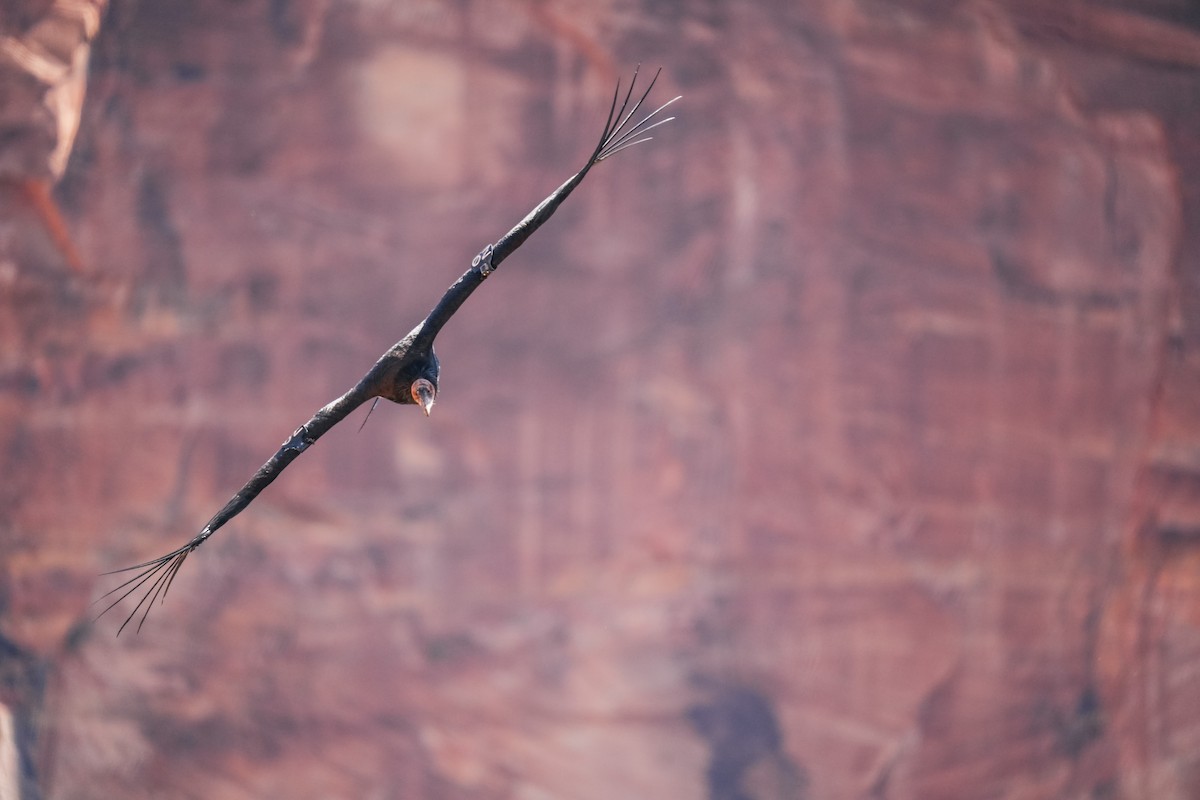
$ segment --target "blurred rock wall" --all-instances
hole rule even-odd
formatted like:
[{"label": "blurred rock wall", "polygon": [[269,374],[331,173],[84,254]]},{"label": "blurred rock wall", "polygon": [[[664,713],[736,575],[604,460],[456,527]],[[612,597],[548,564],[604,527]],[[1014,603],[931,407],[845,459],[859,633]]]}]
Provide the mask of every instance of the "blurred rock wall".
[{"label": "blurred rock wall", "polygon": [[[42,139],[0,136],[0,161],[30,140],[0,213],[0,700],[12,711],[23,798],[631,798],[941,800],[1000,798],[1183,800],[1200,796],[1200,15],[1186,0],[1045,3],[938,0],[789,3],[298,0],[14,0],[0,13],[5,53],[60,16],[89,8],[99,26],[70,28],[90,58],[87,93],[65,173],[54,167],[71,115],[15,61],[0,74],[5,130],[43,130]],[[655,139],[603,164],[441,333],[442,389],[432,419],[390,404],[339,426],[192,559],[139,636],[87,605],[118,580],[95,576],[182,544],[310,413],[346,388],[422,317],[475,255],[578,167],[598,134],[614,83],[638,62],[664,69],[655,97],[685,96]]]}]

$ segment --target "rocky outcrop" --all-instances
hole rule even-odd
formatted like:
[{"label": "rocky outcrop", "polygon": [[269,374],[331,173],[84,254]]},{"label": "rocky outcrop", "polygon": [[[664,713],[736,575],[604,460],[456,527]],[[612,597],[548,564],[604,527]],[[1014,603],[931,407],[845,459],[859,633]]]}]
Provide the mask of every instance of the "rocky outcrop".
[{"label": "rocky outcrop", "polygon": [[[88,92],[69,162],[51,195],[80,265],[61,246],[38,202],[14,189],[0,204],[0,554],[0,700],[12,713],[24,794],[31,797],[828,798],[1191,798],[1200,794],[1200,564],[1200,261],[1199,21],[1185,3],[884,2],[714,5],[113,0],[92,43]],[[662,97],[683,93],[679,117],[652,142],[604,163],[440,335],[443,383],[432,419],[391,405],[337,427],[190,561],[140,636],[121,635],[87,603],[114,582],[95,575],[182,544],[312,411],[345,389],[427,310],[472,257],[577,168],[599,129],[612,85],[638,61],[664,65]],[[1,17],[10,43],[71,4],[27,0]],[[25,173],[56,181],[47,145]]]}]

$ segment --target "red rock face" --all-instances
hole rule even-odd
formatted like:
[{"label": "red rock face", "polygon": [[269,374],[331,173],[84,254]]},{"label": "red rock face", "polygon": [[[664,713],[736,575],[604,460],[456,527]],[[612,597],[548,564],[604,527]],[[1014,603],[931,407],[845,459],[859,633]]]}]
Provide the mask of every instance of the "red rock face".
[{"label": "red rock face", "polygon": [[[0,195],[0,553],[0,700],[9,708],[27,797],[780,798],[1124,798],[1182,800],[1200,795],[1200,184],[1200,21],[1187,4],[898,3],[513,5],[509,4],[115,1],[101,20],[78,137],[54,199],[87,274],[81,274],[23,189]],[[664,67],[660,97],[684,94],[676,123],[595,170],[550,223],[506,263],[439,336],[442,388],[432,419],[391,404],[336,428],[189,561],[139,637],[87,606],[115,581],[95,574],[165,552],[191,535],[311,412],[346,389],[426,312],[467,263],[580,165],[598,132],[612,85],[638,61]],[[25,32],[51,5],[30,1],[0,22]]]}]

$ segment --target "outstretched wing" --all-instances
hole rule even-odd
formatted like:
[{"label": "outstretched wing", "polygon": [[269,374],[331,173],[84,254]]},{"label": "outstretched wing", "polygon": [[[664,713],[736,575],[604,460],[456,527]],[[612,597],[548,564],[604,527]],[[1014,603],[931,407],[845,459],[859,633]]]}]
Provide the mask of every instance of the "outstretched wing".
[{"label": "outstretched wing", "polygon": [[594,165],[620,151],[653,138],[647,134],[651,129],[671,121],[674,117],[655,119],[662,111],[680,98],[676,97],[660,106],[633,125],[629,124],[651,92],[661,72],[657,71],[647,87],[636,101],[631,103],[640,67],[635,71],[621,105],[617,106],[621,85],[618,81],[603,132],[597,145],[584,166],[537,206],[495,244],[487,246],[474,260],[471,267],[449,288],[421,326],[414,343],[415,350],[430,346],[442,327],[477,287],[513,252],[543,224],[548,220]]},{"label": "outstretched wing", "polygon": [[102,616],[130,595],[146,587],[142,597],[118,629],[118,635],[141,610],[141,616],[137,628],[139,632],[156,598],[163,601],[172,582],[188,555],[245,508],[298,456],[342,419],[372,396],[368,379],[364,378],[354,388],[316,412],[311,419],[299,427],[279,449],[208,522],[199,533],[183,546],[155,559],[103,574],[135,573],[132,577],[94,601],[93,605],[120,593],[97,617]]}]

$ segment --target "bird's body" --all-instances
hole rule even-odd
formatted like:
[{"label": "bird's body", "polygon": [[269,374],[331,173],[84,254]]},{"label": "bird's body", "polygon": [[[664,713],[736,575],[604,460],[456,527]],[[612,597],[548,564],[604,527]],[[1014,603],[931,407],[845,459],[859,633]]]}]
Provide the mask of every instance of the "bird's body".
[{"label": "bird's body", "polygon": [[470,268],[450,287],[423,321],[385,352],[354,387],[316,412],[308,421],[301,425],[195,536],[184,545],[156,559],[114,571],[118,573],[134,571],[134,575],[96,601],[121,593],[100,615],[146,585],[144,593],[118,630],[118,635],[141,610],[139,630],[155,600],[164,598],[173,580],[186,558],[227,522],[247,507],[291,462],[341,420],[369,400],[382,398],[401,404],[417,404],[429,415],[437,394],[441,366],[433,347],[436,335],[467,298],[496,268],[548,219],[595,164],[621,150],[651,138],[644,135],[649,130],[674,118],[650,121],[678,97],[656,109],[631,127],[626,127],[654,86],[657,74],[640,98],[630,106],[637,71],[618,110],[619,83],[601,139],[585,165],[500,239],[484,248],[474,259]]}]

